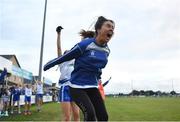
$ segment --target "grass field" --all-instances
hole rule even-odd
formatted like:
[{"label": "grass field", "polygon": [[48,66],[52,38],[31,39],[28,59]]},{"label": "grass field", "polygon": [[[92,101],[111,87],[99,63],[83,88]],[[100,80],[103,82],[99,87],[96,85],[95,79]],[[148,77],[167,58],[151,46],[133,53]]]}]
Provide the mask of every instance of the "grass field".
[{"label": "grass field", "polygon": [[[147,97],[143,98],[127,97],[123,97],[121,98],[107,98],[106,100],[106,104],[109,115],[109,120],[112,121],[180,121],[180,98],[159,98]],[[60,107],[61,106],[57,103],[47,103],[43,105],[43,109],[41,113],[36,112],[36,110],[35,106],[32,106],[32,115],[24,116],[23,114],[21,115],[11,115],[7,117],[0,118],[0,121],[57,121],[61,120],[61,115],[62,115]],[[81,120],[83,120],[82,118],[81,116]]]}]

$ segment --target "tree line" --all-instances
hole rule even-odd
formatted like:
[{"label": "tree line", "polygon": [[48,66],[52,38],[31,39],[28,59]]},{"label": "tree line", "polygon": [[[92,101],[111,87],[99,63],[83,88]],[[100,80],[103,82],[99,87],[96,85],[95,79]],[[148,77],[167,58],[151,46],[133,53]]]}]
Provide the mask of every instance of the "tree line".
[{"label": "tree line", "polygon": [[160,91],[146,90],[147,91],[143,90],[138,90],[140,91],[136,90],[132,90],[131,92],[127,94],[123,93],[113,94],[109,94],[106,96],[180,96],[180,94],[175,92],[175,91],[166,92]]}]

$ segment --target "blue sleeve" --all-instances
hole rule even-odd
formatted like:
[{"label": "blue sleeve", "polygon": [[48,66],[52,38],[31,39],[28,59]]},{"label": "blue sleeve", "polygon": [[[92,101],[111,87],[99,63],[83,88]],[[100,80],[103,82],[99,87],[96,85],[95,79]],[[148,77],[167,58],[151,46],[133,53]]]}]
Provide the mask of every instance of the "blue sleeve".
[{"label": "blue sleeve", "polygon": [[111,78],[110,76],[109,80],[107,80],[104,84],[103,82],[103,87],[107,85],[111,79]]},{"label": "blue sleeve", "polygon": [[45,64],[43,70],[45,71],[56,65],[63,63],[63,62],[78,58],[78,57],[82,55],[86,48],[93,40],[91,39],[86,39],[88,40],[84,40],[77,44],[69,51],[65,54],[48,62],[49,63]]},{"label": "blue sleeve", "polygon": [[12,92],[13,96],[15,94],[15,90],[13,90]]},{"label": "blue sleeve", "polygon": [[103,82],[103,87],[107,85],[109,82],[109,80],[107,81],[104,83]]},{"label": "blue sleeve", "polygon": [[18,95],[21,95],[21,90],[18,90]]},{"label": "blue sleeve", "polygon": [[2,72],[0,75],[0,81],[1,81],[3,77],[2,76]]},{"label": "blue sleeve", "polygon": [[4,68],[4,74],[7,75],[7,70],[8,69]]},{"label": "blue sleeve", "polygon": [[25,95],[25,88],[21,89],[21,94],[24,95]]},{"label": "blue sleeve", "polygon": [[46,64],[44,66],[43,70],[45,71],[51,68],[56,65],[60,64],[66,61],[68,61],[74,59],[78,57],[83,53],[82,50],[78,44],[76,45],[69,51],[65,54],[50,61]]}]

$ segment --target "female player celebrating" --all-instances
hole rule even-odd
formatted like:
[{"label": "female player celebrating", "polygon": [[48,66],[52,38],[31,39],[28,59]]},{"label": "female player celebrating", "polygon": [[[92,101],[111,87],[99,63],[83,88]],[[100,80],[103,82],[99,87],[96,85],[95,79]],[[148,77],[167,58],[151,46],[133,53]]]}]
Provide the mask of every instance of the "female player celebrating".
[{"label": "female player celebrating", "polygon": [[107,19],[102,16],[100,16],[97,21],[95,25],[95,34],[96,32],[95,38],[92,38],[86,39],[77,44],[69,51],[65,54],[48,62],[44,67],[44,71],[45,71],[54,66],[70,60],[75,59],[74,69],[72,73],[71,72],[70,87],[70,92],[73,99],[83,112],[85,122],[86,121],[108,121],[108,116],[104,102],[97,87],[98,87],[98,83],[102,72],[101,70],[106,66],[108,60],[107,59],[109,55],[110,51],[107,45],[114,33],[114,31],[115,23],[111,20]]}]

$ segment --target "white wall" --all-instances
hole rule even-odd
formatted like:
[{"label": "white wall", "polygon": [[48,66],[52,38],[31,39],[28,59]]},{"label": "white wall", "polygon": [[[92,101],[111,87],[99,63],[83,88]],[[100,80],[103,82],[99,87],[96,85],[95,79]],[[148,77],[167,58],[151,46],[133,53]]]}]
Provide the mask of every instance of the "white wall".
[{"label": "white wall", "polygon": [[4,70],[5,67],[9,73],[10,72],[12,71],[12,62],[8,60],[7,59],[2,57],[1,55],[0,58],[0,70]]},{"label": "white wall", "polygon": [[[52,96],[43,96],[43,102],[51,102],[52,100]],[[25,96],[24,95],[20,95],[20,105],[24,105],[26,103],[24,102]],[[35,104],[35,95],[32,95],[31,98],[31,104]],[[17,101],[15,104],[16,107],[17,103]]]}]

